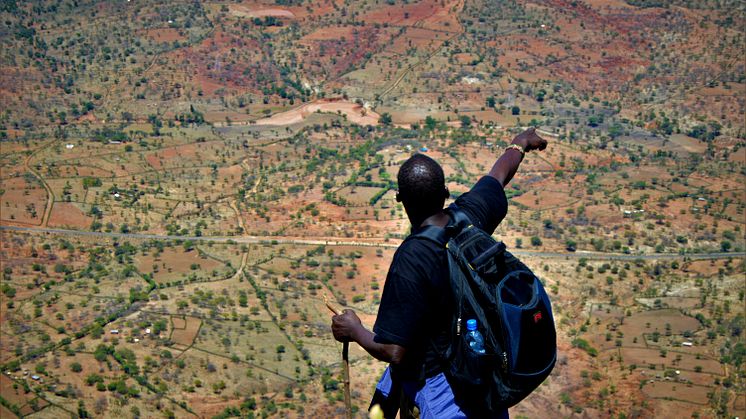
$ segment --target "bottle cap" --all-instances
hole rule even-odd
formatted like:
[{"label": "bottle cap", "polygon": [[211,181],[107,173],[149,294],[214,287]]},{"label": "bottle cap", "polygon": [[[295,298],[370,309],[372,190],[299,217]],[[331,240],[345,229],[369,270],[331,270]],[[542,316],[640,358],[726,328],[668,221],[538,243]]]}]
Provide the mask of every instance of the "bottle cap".
[{"label": "bottle cap", "polygon": [[477,328],[477,320],[475,319],[468,319],[466,323],[467,329],[467,330],[472,331],[476,330]]}]

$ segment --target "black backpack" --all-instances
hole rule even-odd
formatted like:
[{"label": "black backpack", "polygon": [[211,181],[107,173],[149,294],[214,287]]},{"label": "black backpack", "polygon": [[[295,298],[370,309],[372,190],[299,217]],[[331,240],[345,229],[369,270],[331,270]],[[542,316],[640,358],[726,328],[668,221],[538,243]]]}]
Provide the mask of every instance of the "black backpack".
[{"label": "black backpack", "polygon": [[[506,250],[504,243],[496,241],[487,233],[473,225],[466,214],[454,205],[446,209],[452,219],[446,229],[430,225],[410,238],[431,240],[447,248],[450,282],[456,310],[453,320],[450,344],[445,352],[437,351],[442,362],[443,369],[460,407],[472,417],[492,417],[521,401],[543,382],[553,369],[556,361],[556,333],[549,299],[539,279],[520,261]],[[485,354],[476,354],[468,345],[465,338],[467,319],[477,319],[478,329],[484,338]]]}]

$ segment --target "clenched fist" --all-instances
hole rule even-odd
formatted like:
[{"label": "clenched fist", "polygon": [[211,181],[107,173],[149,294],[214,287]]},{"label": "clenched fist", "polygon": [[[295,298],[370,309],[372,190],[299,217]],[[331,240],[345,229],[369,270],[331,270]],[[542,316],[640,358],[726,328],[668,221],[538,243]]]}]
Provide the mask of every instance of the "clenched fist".
[{"label": "clenched fist", "polygon": [[547,141],[539,136],[536,132],[535,128],[532,127],[523,132],[515,137],[511,143],[516,144],[522,147],[525,152],[536,150],[544,150],[547,145]]}]

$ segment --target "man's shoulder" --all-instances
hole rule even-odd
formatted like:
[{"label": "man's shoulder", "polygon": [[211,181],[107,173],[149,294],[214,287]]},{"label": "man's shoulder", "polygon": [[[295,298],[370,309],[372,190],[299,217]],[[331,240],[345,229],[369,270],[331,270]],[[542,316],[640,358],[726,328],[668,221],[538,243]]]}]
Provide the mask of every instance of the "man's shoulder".
[{"label": "man's shoulder", "polygon": [[507,199],[503,188],[499,181],[490,176],[484,176],[472,187],[470,191],[462,195],[455,200],[455,205],[462,210],[463,210],[473,224],[478,227],[491,234],[495,230],[497,226],[504,218],[507,212]]},{"label": "man's shoulder", "polygon": [[399,247],[396,252],[394,259],[394,263],[400,262],[413,263],[420,261],[424,263],[433,263],[431,261],[441,259],[445,250],[443,248],[433,241],[423,238],[409,236]]},{"label": "man's shoulder", "polygon": [[410,253],[420,251],[424,249],[433,250],[440,250],[444,248],[444,247],[425,237],[421,237],[414,233],[413,233],[404,240],[398,249],[399,252]]},{"label": "man's shoulder", "polygon": [[456,201],[470,198],[474,198],[481,195],[490,195],[504,193],[504,189],[501,183],[494,177],[487,175],[482,177],[471,187],[469,191],[461,195]]}]

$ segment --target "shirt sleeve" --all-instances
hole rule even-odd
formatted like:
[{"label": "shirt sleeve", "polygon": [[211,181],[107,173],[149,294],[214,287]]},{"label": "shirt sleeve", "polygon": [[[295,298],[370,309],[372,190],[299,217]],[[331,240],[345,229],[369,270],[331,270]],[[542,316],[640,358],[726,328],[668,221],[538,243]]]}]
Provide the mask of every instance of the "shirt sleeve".
[{"label": "shirt sleeve", "polygon": [[492,234],[499,224],[505,217],[507,213],[507,199],[503,188],[498,180],[490,176],[484,176],[474,185],[470,191],[460,196],[455,202],[458,207],[465,211],[474,225],[480,228],[489,234]]},{"label": "shirt sleeve", "polygon": [[381,343],[393,343],[409,349],[422,344],[423,334],[427,328],[425,323],[428,315],[428,308],[433,304],[432,295],[433,285],[430,280],[435,277],[437,267],[423,262],[432,259],[422,253],[433,251],[414,240],[404,244],[394,258],[385,282],[377,317],[374,325],[375,341]]}]

